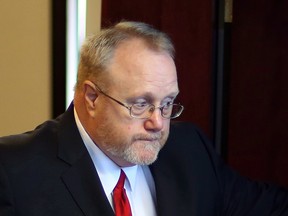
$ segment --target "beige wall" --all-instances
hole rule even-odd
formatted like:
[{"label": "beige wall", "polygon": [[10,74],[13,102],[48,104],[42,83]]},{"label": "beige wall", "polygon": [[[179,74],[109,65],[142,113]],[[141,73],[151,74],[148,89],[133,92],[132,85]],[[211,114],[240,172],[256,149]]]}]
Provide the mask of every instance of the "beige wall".
[{"label": "beige wall", "polygon": [[0,136],[30,130],[43,121],[50,118],[50,81],[51,77],[50,72],[51,71],[50,60],[50,0],[0,0],[0,57]]},{"label": "beige wall", "polygon": [[[52,77],[51,64],[51,11],[50,5],[51,0],[0,0],[0,102],[0,136],[24,132],[33,129],[39,124],[51,117],[51,81]],[[87,0],[87,34],[95,33],[99,31],[100,27],[101,7],[101,0]]]},{"label": "beige wall", "polygon": [[86,35],[94,34],[99,32],[100,31],[101,23],[101,4],[102,4],[101,0],[87,0],[87,10],[86,29]]}]

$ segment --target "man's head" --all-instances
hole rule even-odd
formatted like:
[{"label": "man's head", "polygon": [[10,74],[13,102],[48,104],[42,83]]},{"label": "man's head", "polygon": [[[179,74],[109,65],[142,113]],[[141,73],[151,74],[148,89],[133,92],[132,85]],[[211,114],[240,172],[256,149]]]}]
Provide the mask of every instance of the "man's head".
[{"label": "man's head", "polygon": [[171,105],[179,92],[175,65],[173,60],[174,54],[174,48],[167,35],[154,29],[147,24],[135,22],[121,22],[113,27],[102,31],[99,35],[88,38],[82,47],[78,73],[74,103],[81,122],[89,135],[98,147],[119,166],[130,166],[136,164],[150,164],[156,160],[159,151],[165,143],[169,134],[170,116],[171,111],[177,113],[181,107]]},{"label": "man's head", "polygon": [[138,38],[144,41],[149,48],[156,51],[166,52],[168,54],[174,59],[174,47],[169,38],[165,33],[159,31],[144,23],[136,22],[121,22],[110,28],[102,30],[99,35],[93,35],[87,38],[82,47],[81,52],[78,73],[76,88],[81,88],[83,82],[91,78],[97,78],[99,82],[106,77],[105,73],[113,57],[115,51],[120,44],[126,41],[130,40],[134,38]]}]

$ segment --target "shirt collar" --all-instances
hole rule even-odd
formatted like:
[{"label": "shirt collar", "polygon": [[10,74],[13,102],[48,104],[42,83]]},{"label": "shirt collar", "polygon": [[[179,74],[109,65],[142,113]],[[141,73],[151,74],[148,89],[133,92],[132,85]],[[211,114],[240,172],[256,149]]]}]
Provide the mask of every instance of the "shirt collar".
[{"label": "shirt collar", "polygon": [[104,189],[106,195],[111,194],[118,181],[120,174],[121,168],[125,173],[128,180],[129,181],[125,181],[125,189],[133,191],[132,190],[135,188],[137,169],[141,168],[137,165],[129,167],[120,167],[116,164],[100,150],[98,146],[93,141],[87,133],[81,123],[74,106],[74,115],[77,126],[83,141],[88,151],[96,169]]}]

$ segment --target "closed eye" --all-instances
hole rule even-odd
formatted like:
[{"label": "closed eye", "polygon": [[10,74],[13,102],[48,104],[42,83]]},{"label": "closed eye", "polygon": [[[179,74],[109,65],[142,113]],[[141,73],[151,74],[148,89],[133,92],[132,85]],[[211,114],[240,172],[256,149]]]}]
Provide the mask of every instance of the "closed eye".
[{"label": "closed eye", "polygon": [[174,100],[170,100],[165,102],[162,104],[162,107],[166,107],[169,106],[174,103]]},{"label": "closed eye", "polygon": [[141,109],[141,108],[145,108],[149,106],[151,104],[145,103],[147,102],[143,102],[141,103],[135,103],[134,102],[133,107]]}]

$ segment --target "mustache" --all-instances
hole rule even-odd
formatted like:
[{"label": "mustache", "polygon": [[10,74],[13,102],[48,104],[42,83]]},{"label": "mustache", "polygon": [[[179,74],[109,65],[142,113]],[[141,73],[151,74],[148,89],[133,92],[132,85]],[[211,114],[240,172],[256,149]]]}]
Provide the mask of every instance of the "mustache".
[{"label": "mustache", "polygon": [[133,136],[133,140],[135,141],[136,140],[147,140],[151,141],[154,140],[158,140],[162,138],[163,134],[161,133],[156,133],[154,134],[137,134]]}]

